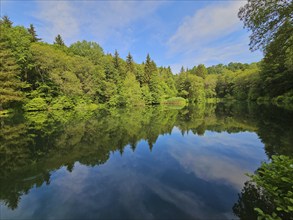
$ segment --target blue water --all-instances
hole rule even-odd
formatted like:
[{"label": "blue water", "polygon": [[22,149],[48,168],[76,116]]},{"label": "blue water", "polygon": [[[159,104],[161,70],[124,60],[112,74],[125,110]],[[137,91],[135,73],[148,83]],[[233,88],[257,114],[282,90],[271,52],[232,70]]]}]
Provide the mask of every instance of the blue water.
[{"label": "blue water", "polygon": [[[85,129],[82,138],[75,135],[67,135],[67,143],[75,142],[73,150],[69,149],[71,145],[62,145],[62,150],[47,150],[46,156],[41,156],[35,161],[8,173],[6,180],[2,180],[1,186],[7,188],[6,192],[1,192],[1,219],[145,219],[237,219],[232,210],[240,192],[248,178],[244,173],[252,173],[260,166],[262,161],[268,161],[269,158],[265,150],[265,145],[259,137],[258,133],[258,127],[235,132],[219,131],[211,131],[208,127],[199,135],[192,131],[180,129],[175,122],[167,132],[159,132],[152,144],[145,138],[139,138],[134,147],[129,144],[125,144],[122,148],[106,151],[107,159],[100,160],[100,151],[105,151],[102,146],[109,144],[108,148],[112,149],[110,144],[115,132],[111,129],[103,131],[96,130],[94,134],[103,137],[110,136],[107,143],[100,137],[101,143],[89,147],[89,142],[83,139],[88,131]],[[55,135],[54,137],[59,144],[65,133],[61,133],[61,136]],[[11,197],[19,199],[14,207]],[[94,149],[92,154],[87,155],[88,149]],[[91,122],[87,121],[82,127],[86,128]],[[78,128],[70,125],[67,129],[74,129]],[[96,116],[89,120],[98,120]],[[14,189],[10,188],[8,184],[12,184]],[[98,159],[95,164],[94,159]]]}]

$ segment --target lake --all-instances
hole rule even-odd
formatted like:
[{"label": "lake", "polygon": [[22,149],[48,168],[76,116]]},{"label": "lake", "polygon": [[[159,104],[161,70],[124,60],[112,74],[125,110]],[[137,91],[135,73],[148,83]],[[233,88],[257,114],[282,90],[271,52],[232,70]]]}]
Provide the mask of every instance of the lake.
[{"label": "lake", "polygon": [[252,173],[260,167],[261,162],[270,160],[271,156],[276,154],[293,155],[293,112],[271,106],[248,103],[218,103],[185,107],[181,109],[162,107],[156,107],[125,109],[103,109],[89,112],[61,111],[18,113],[8,118],[1,118],[0,149],[1,168],[0,173],[0,191],[1,219],[210,219],[238,219],[244,213],[254,212],[237,208],[237,203],[253,200],[249,193],[244,197],[239,198],[240,192],[245,193],[244,183],[250,179],[244,173]]}]

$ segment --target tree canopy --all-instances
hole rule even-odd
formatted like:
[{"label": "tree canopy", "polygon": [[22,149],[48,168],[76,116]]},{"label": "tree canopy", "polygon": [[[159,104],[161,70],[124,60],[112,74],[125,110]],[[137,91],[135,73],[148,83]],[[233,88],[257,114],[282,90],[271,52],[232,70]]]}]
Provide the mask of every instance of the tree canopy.
[{"label": "tree canopy", "polygon": [[[173,74],[170,67],[159,67],[148,53],[145,60],[142,64],[136,63],[129,51],[125,59],[121,58],[117,50],[112,54],[105,54],[102,48],[98,43],[84,40],[73,43],[67,48],[60,34],[56,35],[53,45],[41,42],[33,24],[28,28],[20,26],[13,26],[13,22],[6,16],[1,19],[1,55],[4,65],[1,70],[2,84],[2,100],[5,100],[5,109],[17,101],[22,103],[25,110],[37,110],[37,103],[43,103],[39,110],[55,108],[64,101],[64,107],[57,108],[73,108],[81,104],[110,105],[110,106],[151,105],[169,103],[165,100],[174,100],[178,97],[184,98],[190,103],[199,103],[221,99],[247,100],[260,102],[269,101],[279,105],[292,107],[293,97],[292,87],[293,83],[292,38],[292,23],[286,20],[274,34],[272,41],[266,46],[264,58],[262,62],[249,64],[233,62],[206,67],[203,63],[190,68],[182,67],[179,74]],[[249,1],[247,5],[251,7],[256,4]]]},{"label": "tree canopy", "polygon": [[255,50],[260,48],[265,49],[268,44],[274,40],[279,29],[283,27],[287,22],[292,22],[292,17],[293,5],[292,1],[288,0],[248,0],[248,3],[241,7],[238,14],[239,18],[243,21],[244,27],[253,32],[250,36],[250,46],[251,50]]}]

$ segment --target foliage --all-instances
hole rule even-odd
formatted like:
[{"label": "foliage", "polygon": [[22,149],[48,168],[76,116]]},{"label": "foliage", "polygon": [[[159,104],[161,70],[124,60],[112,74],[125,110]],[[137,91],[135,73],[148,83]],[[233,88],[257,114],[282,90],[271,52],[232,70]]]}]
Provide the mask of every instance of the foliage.
[{"label": "foliage", "polygon": [[58,34],[55,38],[54,44],[61,46],[65,46],[65,44],[60,34]]},{"label": "foliage", "polygon": [[[293,159],[282,155],[280,156],[272,156],[272,162],[268,164],[269,163],[263,163],[261,167],[257,170],[256,174],[251,176],[253,182],[254,182],[259,186],[263,188],[269,195],[274,203],[275,209],[272,213],[266,213],[273,216],[270,217],[272,218],[274,217],[274,213],[282,219],[289,219],[293,217],[292,212],[293,214],[293,188],[292,184],[293,176]],[[259,209],[255,210],[262,216],[265,217],[263,212]]]},{"label": "foliage", "polygon": [[[281,103],[284,99],[276,97],[282,97],[283,94],[290,93],[293,91],[293,63],[292,59],[293,49],[293,26],[292,21],[293,5],[292,1],[285,0],[281,1],[249,0],[247,4],[240,9],[238,16],[244,22],[244,26],[253,32],[250,37],[250,48],[253,50],[261,48],[264,52],[264,58],[261,66],[260,79],[258,83],[259,88],[257,94],[254,99],[264,100],[261,96],[269,97],[270,101],[278,99],[278,105],[287,106],[287,103]],[[260,96],[257,99],[256,96]]]},{"label": "foliage", "polygon": [[59,97],[53,100],[51,104],[50,109],[63,110],[69,109],[73,109],[74,108],[74,104],[72,100],[65,96],[59,96]]},{"label": "foliage", "polygon": [[35,98],[31,99],[26,105],[25,103],[24,109],[27,111],[39,111],[46,110],[48,107],[46,101],[42,98]]},{"label": "foliage", "polygon": [[191,74],[187,72],[182,72],[184,73],[180,73],[177,79],[177,84],[178,92],[179,96],[180,96],[190,101],[191,102],[203,102],[205,98],[204,86],[204,82],[202,78],[195,75]]},{"label": "foliage", "polygon": [[293,26],[292,22],[286,22],[279,30],[275,35],[274,39],[266,48],[266,53],[262,65],[261,79],[263,82],[264,92],[272,98],[293,90],[293,60],[292,56],[293,52]]},{"label": "foliage", "polygon": [[168,105],[182,106],[186,105],[186,100],[184,98],[180,97],[173,97],[168,99],[167,99],[161,102],[163,103],[161,104]]},{"label": "foliage", "polygon": [[[32,23],[28,29],[20,26],[14,26],[8,17],[2,17],[1,22],[1,50],[0,55],[6,67],[1,67],[2,86],[1,95],[2,108],[8,108],[18,101],[22,101],[24,105],[35,97],[44,99],[51,109],[66,109],[78,104],[79,100],[83,100],[88,104],[103,104],[112,106],[147,105],[156,105],[174,97],[182,97],[190,103],[202,103],[208,100],[228,99],[233,100],[247,100],[261,102],[271,102],[282,107],[291,108],[293,86],[292,47],[293,40],[292,23],[286,21],[274,34],[272,39],[265,49],[265,59],[259,63],[244,64],[232,62],[226,65],[220,64],[209,67],[200,64],[190,69],[181,68],[179,75],[173,75],[170,67],[158,67],[148,53],[145,61],[141,64],[136,64],[130,52],[124,61],[116,50],[114,54],[104,54],[103,50],[97,42],[79,41],[66,48],[61,35],[57,36],[53,45],[40,42],[35,29]],[[64,107],[60,100],[64,100]]]},{"label": "foliage", "polygon": [[[281,155],[279,156],[272,156],[272,161],[269,163],[262,163],[261,167],[256,172],[254,175],[250,175],[252,181],[246,182],[246,183],[237,203],[233,207],[234,212],[240,217],[244,219],[257,219],[268,219],[292,219],[293,207],[293,188],[292,184],[293,176],[293,162],[292,158]],[[251,212],[253,208],[255,212]]]},{"label": "foliage", "polygon": [[272,1],[262,0],[248,0],[248,3],[241,7],[238,14],[239,18],[244,22],[244,26],[253,32],[250,37],[250,48],[253,50],[261,48],[265,48],[274,39],[276,34],[283,25],[287,22],[292,22],[292,9],[293,5],[292,1],[288,0],[276,0]]},{"label": "foliage", "polygon": [[86,57],[96,65],[99,64],[101,64],[101,59],[104,54],[103,49],[95,42],[89,42],[84,40],[82,41],[77,41],[77,42],[70,45],[69,50],[69,51],[75,53],[73,54],[85,57]]},{"label": "foliage", "polygon": [[132,72],[128,72],[124,81],[123,84],[121,91],[121,105],[132,106],[138,105],[142,105],[144,104],[142,100],[142,93],[139,82],[137,82],[135,76]]},{"label": "foliage", "polygon": [[35,28],[32,23],[31,25],[30,23],[30,28],[29,26],[28,31],[31,36],[31,40],[32,42],[36,42],[41,40],[42,39],[37,37],[38,35],[36,33]]},{"label": "foliage", "polygon": [[0,48],[1,46],[0,57],[1,62],[0,65],[0,110],[3,105],[8,104],[14,101],[20,101],[22,97],[22,92],[21,94],[20,90],[23,86],[23,84],[20,80],[20,74],[19,67],[16,62],[15,58],[13,56],[12,52],[8,47],[6,42],[2,40],[2,37],[0,40]]}]

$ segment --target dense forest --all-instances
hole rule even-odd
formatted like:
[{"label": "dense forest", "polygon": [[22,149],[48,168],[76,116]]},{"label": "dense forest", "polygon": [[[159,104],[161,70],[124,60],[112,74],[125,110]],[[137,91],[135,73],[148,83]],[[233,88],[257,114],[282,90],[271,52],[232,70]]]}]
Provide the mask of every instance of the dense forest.
[{"label": "dense forest", "polygon": [[97,42],[79,41],[68,46],[65,45],[61,35],[57,35],[53,44],[42,42],[32,24],[27,28],[20,26],[13,26],[13,22],[6,16],[2,17],[0,24],[1,31],[0,42],[1,49],[0,54],[0,110],[20,107],[27,111],[35,111],[52,109],[95,108],[100,105],[115,106],[138,106],[161,104],[180,104],[221,100],[225,99],[240,100],[247,100],[259,102],[269,102],[289,108],[293,108],[293,48],[292,5],[286,1],[282,4],[271,2],[264,5],[267,10],[260,10],[257,1],[250,1],[240,9],[238,16],[244,22],[244,26],[252,31],[250,45],[252,50],[261,49],[265,54],[263,60],[257,63],[248,64],[236,63],[222,64],[206,67],[202,64],[189,69],[182,67],[180,73],[173,74],[170,67],[158,67],[148,54],[145,61],[141,64],[136,63],[130,53],[125,59],[120,58],[117,51],[113,54],[106,54]]}]

